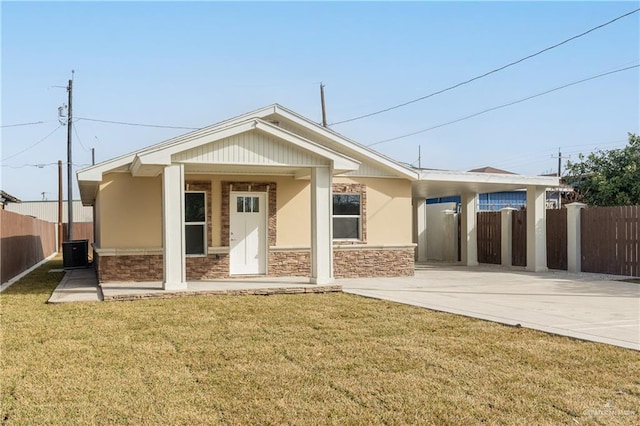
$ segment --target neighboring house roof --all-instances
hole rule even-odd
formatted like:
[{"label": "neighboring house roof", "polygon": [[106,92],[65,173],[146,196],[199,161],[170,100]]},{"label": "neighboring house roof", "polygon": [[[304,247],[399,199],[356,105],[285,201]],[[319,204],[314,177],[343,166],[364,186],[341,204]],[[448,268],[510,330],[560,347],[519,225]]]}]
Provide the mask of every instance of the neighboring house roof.
[{"label": "neighboring house roof", "polygon": [[0,203],[3,207],[4,206],[10,203],[21,203],[21,200],[9,194],[2,190],[0,190]]},{"label": "neighboring house roof", "polygon": [[508,171],[496,168],[489,166],[485,167],[469,170],[469,172],[486,173],[507,174],[515,174],[515,173]]}]

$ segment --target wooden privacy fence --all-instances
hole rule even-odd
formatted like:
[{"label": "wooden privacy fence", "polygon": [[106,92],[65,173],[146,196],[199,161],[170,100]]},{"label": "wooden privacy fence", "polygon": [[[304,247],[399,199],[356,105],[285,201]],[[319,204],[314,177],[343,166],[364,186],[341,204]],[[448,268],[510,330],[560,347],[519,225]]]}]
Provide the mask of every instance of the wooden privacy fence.
[{"label": "wooden privacy fence", "polygon": [[567,270],[567,209],[548,209],[546,212],[546,231],[547,253],[547,266],[551,269]]},{"label": "wooden privacy fence", "polygon": [[501,215],[500,211],[484,211],[477,213],[477,239],[478,261],[479,263],[501,264]]},{"label": "wooden privacy fence", "polygon": [[0,254],[1,262],[0,281],[4,283],[57,251],[55,233],[55,224],[4,210],[0,210]]},{"label": "wooden privacy fence", "polygon": [[636,276],[640,276],[640,256],[639,252],[640,240],[640,206],[625,206],[623,207],[608,207],[584,208],[581,212],[581,257],[582,271],[589,272]]},{"label": "wooden privacy fence", "polygon": [[526,266],[527,258],[527,221],[526,210],[512,211],[512,266]]}]

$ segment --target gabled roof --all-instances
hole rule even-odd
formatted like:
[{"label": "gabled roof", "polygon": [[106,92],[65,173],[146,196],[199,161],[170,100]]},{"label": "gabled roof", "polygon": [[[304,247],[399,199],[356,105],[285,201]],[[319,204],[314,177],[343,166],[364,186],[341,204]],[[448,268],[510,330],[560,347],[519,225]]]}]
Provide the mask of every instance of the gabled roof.
[{"label": "gabled roof", "polygon": [[487,166],[487,167],[478,168],[467,171],[469,172],[486,173],[507,174],[515,174],[515,173],[508,171],[492,167],[491,166]]},{"label": "gabled roof", "polygon": [[[418,172],[337,133],[291,111],[277,104],[274,104],[168,140],[83,169],[77,172],[82,200],[86,204],[91,204],[97,192],[97,187],[104,173],[118,170],[131,172],[134,176],[154,176],[160,173],[163,166],[171,164],[173,155],[235,135],[245,132],[256,131],[274,137],[296,149],[331,162],[335,173],[342,173],[357,170],[362,161],[372,162],[392,176],[415,180],[419,178]],[[292,131],[279,126],[278,119],[292,123],[305,132]]]}]

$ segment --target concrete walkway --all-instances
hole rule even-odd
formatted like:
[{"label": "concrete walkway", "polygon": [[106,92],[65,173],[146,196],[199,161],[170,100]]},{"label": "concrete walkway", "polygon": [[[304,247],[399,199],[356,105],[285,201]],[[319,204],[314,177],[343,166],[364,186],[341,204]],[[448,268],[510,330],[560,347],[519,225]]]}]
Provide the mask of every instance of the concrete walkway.
[{"label": "concrete walkway", "polygon": [[339,284],[329,285],[319,285],[309,284],[305,278],[275,277],[265,277],[187,282],[187,288],[182,290],[168,291],[163,290],[161,282],[131,282],[103,283],[99,285],[93,268],[67,270],[65,275],[50,297],[47,303],[86,302],[111,301],[125,301],[155,298],[167,298],[200,295],[264,295],[287,294],[341,292],[343,288]]},{"label": "concrete walkway", "polygon": [[572,274],[562,271],[534,273],[485,265],[470,267],[436,263],[416,266],[416,276],[401,278],[376,278],[340,280],[344,292],[403,303],[456,314],[535,329],[551,333],[640,350],[640,284],[612,281],[621,277],[582,273]]},{"label": "concrete walkway", "polygon": [[86,268],[84,269],[75,269],[67,270],[63,278],[54,291],[48,301],[48,303],[85,302],[95,302],[103,300],[102,293],[98,284],[94,268]]}]

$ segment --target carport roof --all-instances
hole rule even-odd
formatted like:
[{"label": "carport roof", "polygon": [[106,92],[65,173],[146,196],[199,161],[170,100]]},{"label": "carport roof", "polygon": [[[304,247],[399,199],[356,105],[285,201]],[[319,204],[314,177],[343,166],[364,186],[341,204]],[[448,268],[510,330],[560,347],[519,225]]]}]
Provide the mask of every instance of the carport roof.
[{"label": "carport roof", "polygon": [[459,195],[465,193],[488,193],[524,189],[530,186],[555,187],[559,186],[559,178],[550,176],[529,176],[513,174],[474,172],[465,172],[423,169],[419,171],[419,180],[412,183],[412,198],[430,198]]}]

